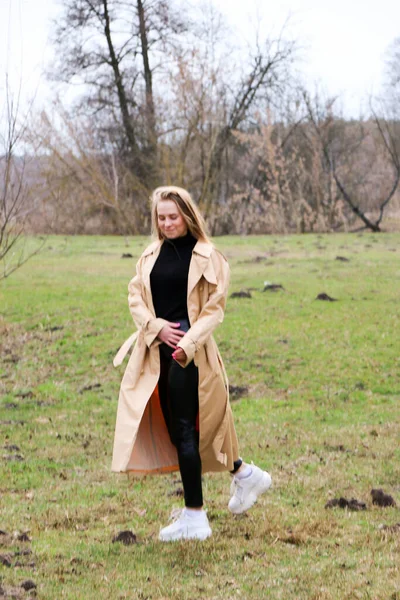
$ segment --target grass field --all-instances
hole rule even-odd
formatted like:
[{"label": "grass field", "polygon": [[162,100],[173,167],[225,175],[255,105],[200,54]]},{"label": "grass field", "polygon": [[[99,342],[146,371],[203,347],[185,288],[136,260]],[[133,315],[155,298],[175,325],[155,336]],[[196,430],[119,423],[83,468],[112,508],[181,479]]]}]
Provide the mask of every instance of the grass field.
[{"label": "grass field", "polygon": [[[160,526],[165,525],[172,507],[181,506],[179,475],[137,479],[111,473],[110,464],[119,384],[123,371],[112,367],[112,356],[133,328],[127,305],[127,284],[134,272],[135,260],[148,242],[143,238],[130,239],[128,248],[122,239],[111,237],[49,238],[43,252],[0,285],[1,506],[0,541],[0,597],[85,600],[260,599],[342,600],[347,599],[400,600],[400,524],[400,460],[400,234],[363,234],[217,238],[217,245],[229,259],[232,271],[231,292],[254,287],[251,298],[229,298],[225,322],[215,333],[232,385],[246,388],[244,395],[232,403],[243,458],[270,470],[275,486],[246,516],[234,517],[227,510],[230,480],[228,474],[205,475],[204,488],[213,535],[208,541],[162,545],[156,540]],[[366,510],[325,509],[327,501],[342,496],[366,503]],[[397,508],[372,505],[370,489],[381,488],[397,500]],[[128,529],[136,533],[137,543],[128,547],[111,541],[118,532]],[[265,281],[282,285],[284,289],[262,292]],[[20,583],[32,579],[37,589],[25,592]],[[332,302],[315,300],[322,291],[338,301]],[[128,251],[134,258],[120,259]]]}]

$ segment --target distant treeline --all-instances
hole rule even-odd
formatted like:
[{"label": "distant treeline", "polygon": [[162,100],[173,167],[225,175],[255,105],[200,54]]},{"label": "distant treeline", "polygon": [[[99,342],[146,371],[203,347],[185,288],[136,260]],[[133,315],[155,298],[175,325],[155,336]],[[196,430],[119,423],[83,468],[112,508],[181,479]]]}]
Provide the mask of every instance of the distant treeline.
[{"label": "distant treeline", "polygon": [[397,103],[373,104],[368,117],[347,121],[339,109],[340,100],[309,93],[297,80],[293,67],[297,59],[297,42],[282,34],[278,40],[255,35],[253,46],[240,46],[219,13],[211,5],[181,10],[177,2],[161,0],[64,0],[62,15],[57,21],[53,40],[57,58],[47,75],[64,86],[82,84],[83,94],[71,109],[59,102],[36,118],[26,137],[33,156],[27,163],[30,184],[29,225],[32,231],[66,233],[144,233],[149,231],[149,195],[154,187],[172,183],[187,188],[199,204],[212,234],[328,231],[363,226],[378,231],[385,211],[399,209],[400,147],[400,121],[392,109]]}]

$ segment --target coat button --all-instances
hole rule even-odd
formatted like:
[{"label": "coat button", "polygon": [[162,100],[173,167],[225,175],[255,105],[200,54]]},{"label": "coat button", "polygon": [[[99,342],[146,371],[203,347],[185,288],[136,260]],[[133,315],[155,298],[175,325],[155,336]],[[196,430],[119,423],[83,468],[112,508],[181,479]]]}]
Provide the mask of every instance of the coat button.
[{"label": "coat button", "polygon": [[204,286],[202,283],[199,287],[200,291],[203,291]]}]

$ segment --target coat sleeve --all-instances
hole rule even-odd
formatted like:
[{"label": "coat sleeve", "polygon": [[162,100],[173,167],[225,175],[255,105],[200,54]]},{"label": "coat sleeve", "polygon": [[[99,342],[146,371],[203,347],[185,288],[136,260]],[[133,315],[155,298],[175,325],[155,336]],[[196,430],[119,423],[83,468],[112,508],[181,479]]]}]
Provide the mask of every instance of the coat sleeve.
[{"label": "coat sleeve", "polygon": [[167,322],[165,319],[157,318],[147,306],[143,294],[144,287],[142,280],[142,269],[143,257],[139,259],[136,268],[136,276],[129,282],[128,289],[128,302],[130,311],[137,328],[143,331],[146,345],[150,347],[157,337],[158,334]]},{"label": "coat sleeve", "polygon": [[228,262],[218,251],[214,250],[212,256],[217,279],[217,284],[201,311],[198,318],[185,335],[177,345],[183,349],[187,357],[185,363],[179,362],[182,367],[185,367],[192,361],[196,351],[204,344],[211,335],[216,327],[223,321],[229,285],[230,273]]}]

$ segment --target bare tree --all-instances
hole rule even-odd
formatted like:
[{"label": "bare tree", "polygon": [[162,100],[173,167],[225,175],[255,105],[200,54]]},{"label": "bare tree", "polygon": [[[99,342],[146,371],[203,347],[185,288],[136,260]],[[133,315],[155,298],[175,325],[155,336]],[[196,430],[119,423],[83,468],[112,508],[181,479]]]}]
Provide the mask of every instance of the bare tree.
[{"label": "bare tree", "polygon": [[[229,41],[221,33],[225,27],[221,15],[209,4],[204,3],[195,20],[192,16],[194,6],[182,18],[174,8],[174,2],[163,0],[65,0],[63,16],[55,39],[59,60],[54,70],[60,79],[85,83],[90,89],[88,100],[84,104],[100,115],[108,115],[117,131],[119,119],[122,125],[122,151],[125,143],[129,158],[128,167],[147,189],[167,179],[166,171],[179,183],[185,183],[188,161],[192,161],[191,181],[194,185],[194,194],[209,221],[215,217],[214,205],[225,201],[229,191],[224,184],[229,182],[227,159],[235,142],[232,132],[244,124],[259,102],[268,102],[288,82],[288,67],[295,55],[295,44],[282,38],[254,44],[252,51],[243,47],[235,65],[232,56],[232,36]],[[171,160],[178,161],[179,169],[171,168]],[[111,126],[106,118],[100,125],[107,127]],[[176,107],[184,110],[179,114]]]},{"label": "bare tree", "polygon": [[387,51],[386,68],[387,86],[391,94],[394,92],[398,101],[400,98],[400,36],[391,43]]},{"label": "bare tree", "polygon": [[153,88],[153,71],[160,65],[162,52],[166,52],[167,47],[184,28],[181,18],[166,0],[65,0],[62,18],[57,27],[54,43],[57,49],[58,61],[50,74],[53,78],[70,83],[74,81],[85,84],[89,94],[80,101],[80,108],[91,111],[96,117],[98,130],[112,129],[120,139],[120,150],[133,174],[139,178],[150,189],[158,180],[158,158],[155,102]]},{"label": "bare tree", "polygon": [[168,175],[172,177],[174,173],[170,163],[180,166],[175,175],[180,183],[191,188],[213,232],[219,231],[219,213],[235,192],[234,182],[237,168],[237,138],[234,133],[239,129],[246,131],[254,121],[254,116],[258,109],[272,103],[291,81],[290,68],[296,54],[296,44],[283,38],[257,43],[250,48],[232,46],[233,33],[229,31],[219,13],[211,6],[207,6],[196,22],[196,35],[190,45],[190,50],[177,56],[176,62],[177,66],[171,76],[175,82],[172,105],[176,113],[171,115],[164,140],[169,146],[164,148],[165,164]]},{"label": "bare tree", "polygon": [[310,127],[304,121],[304,114],[298,109],[287,114],[286,120],[278,120],[269,109],[266,114],[260,113],[253,127],[247,131],[235,131],[239,148],[237,166],[240,176],[236,181],[235,192],[221,215],[230,229],[242,234],[255,233],[278,232],[285,233],[293,231],[300,233],[312,231],[329,231],[340,226],[346,226],[346,220],[342,211],[343,201],[333,192],[329,176],[321,166],[319,142]]},{"label": "bare tree", "polygon": [[9,276],[26,262],[29,258],[38,253],[43,245],[44,240],[34,242],[29,247],[24,236],[27,218],[32,207],[32,201],[25,177],[25,169],[26,165],[24,156],[17,154],[18,146],[21,153],[23,137],[26,131],[27,123],[26,117],[20,119],[20,89],[16,96],[12,95],[9,85],[8,75],[6,73],[6,87],[5,102],[2,112],[3,131],[0,136],[0,280],[4,279]]},{"label": "bare tree", "polygon": [[[386,117],[383,112],[378,116],[377,112],[372,108],[372,116],[368,121],[364,122],[360,119],[353,130],[341,119],[336,117],[334,113],[335,98],[322,105],[316,96],[313,101],[305,91],[303,95],[309,121],[320,141],[321,155],[326,168],[331,174],[336,185],[349,209],[364,223],[364,227],[376,232],[381,231],[381,223],[385,210],[394,196],[400,181],[400,164],[399,137],[394,131],[399,128],[399,123]],[[384,152],[390,167],[392,181],[381,190],[382,186],[377,186],[380,198],[377,198],[378,214],[375,218],[368,214],[368,207],[363,205],[360,191],[368,181],[370,186],[372,179],[371,174],[374,167],[372,161],[368,166],[368,170],[360,168],[360,159],[357,168],[353,168],[356,160],[361,155],[367,156],[367,145],[373,148],[373,153],[375,160],[378,153]]]},{"label": "bare tree", "polygon": [[251,109],[255,109],[257,100],[261,95],[264,101],[271,101],[274,95],[287,81],[287,66],[292,61],[295,51],[295,44],[291,42],[285,42],[281,40],[265,42],[264,48],[258,48],[257,53],[253,56],[249,71],[240,79],[233,94],[232,101],[227,103],[226,119],[217,132],[209,157],[200,198],[200,203],[203,207],[206,218],[210,216],[213,205],[218,199],[220,192],[222,163],[224,154],[229,146],[234,140],[233,132],[238,129],[249,115]]},{"label": "bare tree", "polygon": [[93,228],[104,232],[123,234],[138,234],[143,229],[144,211],[148,202],[143,203],[142,198],[147,198],[145,189],[139,180],[135,178],[118,155],[110,140],[98,141],[91,120],[83,117],[73,119],[70,112],[58,102],[53,105],[52,117],[44,110],[29,131],[30,147],[39,143],[43,153],[42,159],[38,167],[41,184],[41,212],[51,218],[53,225],[59,232],[76,234],[93,232]]},{"label": "bare tree", "polygon": [[391,183],[387,189],[385,197],[380,200],[378,216],[374,223],[377,228],[379,228],[384,214],[384,212],[394,197],[400,182],[400,122],[394,118],[385,113],[385,106],[381,104],[381,113],[379,116],[371,101],[371,109],[372,115],[378,134],[381,147],[387,156],[391,171]]}]

